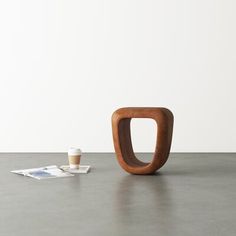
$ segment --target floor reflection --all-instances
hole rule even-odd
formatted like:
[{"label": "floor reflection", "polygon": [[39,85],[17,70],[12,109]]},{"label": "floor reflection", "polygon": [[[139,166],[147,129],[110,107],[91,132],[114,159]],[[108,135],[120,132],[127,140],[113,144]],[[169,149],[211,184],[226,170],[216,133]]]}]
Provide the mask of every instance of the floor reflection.
[{"label": "floor reflection", "polygon": [[169,230],[172,230],[165,227],[165,229],[161,230],[162,226],[168,224],[174,226],[172,211],[174,210],[173,201],[172,202],[173,197],[171,189],[165,176],[158,173],[155,175],[149,175],[145,176],[135,175],[127,175],[123,177],[120,181],[118,185],[117,191],[114,202],[114,216],[118,232],[119,230],[123,231],[121,233],[126,229],[132,230],[132,227],[139,228],[139,232],[143,232],[144,234],[148,230],[160,230],[164,233]]}]

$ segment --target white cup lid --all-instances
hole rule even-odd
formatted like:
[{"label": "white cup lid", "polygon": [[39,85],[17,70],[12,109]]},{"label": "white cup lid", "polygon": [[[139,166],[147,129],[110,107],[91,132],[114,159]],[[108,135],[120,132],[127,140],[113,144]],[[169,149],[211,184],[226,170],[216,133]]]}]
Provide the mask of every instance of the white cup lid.
[{"label": "white cup lid", "polygon": [[81,155],[81,153],[82,153],[80,149],[71,147],[70,149],[69,147],[68,154],[69,155]]}]

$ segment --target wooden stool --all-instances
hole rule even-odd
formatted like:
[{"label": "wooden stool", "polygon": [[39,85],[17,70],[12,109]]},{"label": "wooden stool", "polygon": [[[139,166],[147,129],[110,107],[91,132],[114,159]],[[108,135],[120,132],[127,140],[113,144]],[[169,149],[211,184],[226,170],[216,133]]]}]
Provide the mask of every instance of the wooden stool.
[{"label": "wooden stool", "polygon": [[[171,145],[172,138],[173,124],[174,117],[171,111],[165,108],[149,108],[147,107],[133,108],[121,108],[115,111],[112,116],[112,123],[113,139],[116,155],[119,163],[123,169],[132,174],[138,174],[142,175],[155,173],[159,169],[164,165],[168,158]],[[130,127],[130,122],[132,118],[147,118],[154,119],[158,126],[156,146],[154,155],[152,161],[148,163],[143,162],[136,158],[133,150],[131,138]]]}]

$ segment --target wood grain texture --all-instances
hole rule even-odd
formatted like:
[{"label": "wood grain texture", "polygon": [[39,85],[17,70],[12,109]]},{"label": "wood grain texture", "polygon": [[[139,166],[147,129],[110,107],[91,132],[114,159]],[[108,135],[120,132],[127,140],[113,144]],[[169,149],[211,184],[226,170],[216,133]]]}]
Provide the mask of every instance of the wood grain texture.
[{"label": "wood grain texture", "polygon": [[[121,108],[115,111],[112,116],[112,126],[113,138],[114,146],[117,158],[119,163],[124,170],[132,174],[138,174],[142,175],[155,173],[159,169],[164,165],[168,158],[170,150],[171,145],[173,128],[173,124],[174,118],[172,112],[166,108],[144,107],[128,107],[126,108]],[[152,161],[148,163],[140,161],[135,155],[133,150],[131,137],[130,126],[130,122],[132,118],[149,118],[155,120],[158,126],[156,143],[155,152]]]}]

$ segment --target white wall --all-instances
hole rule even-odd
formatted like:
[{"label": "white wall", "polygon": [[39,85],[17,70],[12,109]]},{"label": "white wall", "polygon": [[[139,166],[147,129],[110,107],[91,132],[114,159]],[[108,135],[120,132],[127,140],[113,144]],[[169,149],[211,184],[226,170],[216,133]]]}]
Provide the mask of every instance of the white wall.
[{"label": "white wall", "polygon": [[[236,152],[236,113],[235,109],[236,63],[236,2],[232,0],[172,0],[166,1],[144,0],[88,0],[60,1],[10,0],[0,2],[0,152],[49,151],[66,151],[68,146],[79,146],[86,152],[113,151],[110,120],[111,114],[116,108],[126,106],[164,106],[170,108],[175,115],[175,124],[172,151],[179,152]],[[154,143],[154,125],[150,122],[134,122],[136,151],[152,151]]]}]

